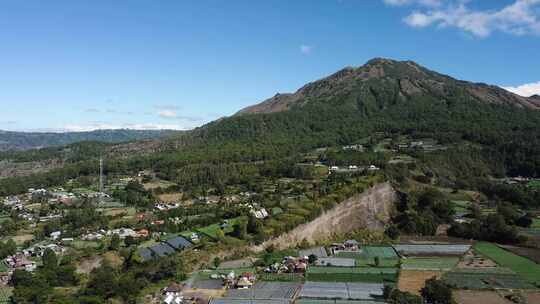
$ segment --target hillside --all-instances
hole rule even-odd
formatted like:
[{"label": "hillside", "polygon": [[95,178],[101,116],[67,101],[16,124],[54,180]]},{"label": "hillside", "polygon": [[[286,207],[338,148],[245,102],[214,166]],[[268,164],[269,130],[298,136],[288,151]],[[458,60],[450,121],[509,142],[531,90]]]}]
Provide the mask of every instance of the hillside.
[{"label": "hillside", "polygon": [[338,98],[344,101],[356,102],[358,107],[366,109],[383,108],[389,105],[375,101],[381,96],[376,88],[382,85],[392,97],[389,103],[405,102],[410,99],[425,96],[433,96],[442,100],[454,98],[457,92],[467,98],[473,99],[490,104],[508,104],[531,109],[540,109],[540,96],[535,96],[528,98],[519,96],[496,86],[457,80],[451,77],[434,72],[411,61],[399,61],[377,58],[358,68],[347,67],[330,76],[308,84],[292,94],[279,94],[259,104],[248,107],[238,112],[238,114],[269,113],[285,111],[297,106],[303,106],[314,100],[324,99],[329,101]]},{"label": "hillside", "polygon": [[135,140],[148,139],[174,134],[176,131],[168,130],[140,130],[121,129],[117,130],[98,130],[87,132],[65,132],[61,133],[45,132],[20,132],[4,131],[0,130],[0,151],[17,150],[24,150],[47,147],[62,146],[83,141],[94,141],[110,143],[117,143]]},{"label": "hillside", "polygon": [[[103,154],[108,159],[107,172],[114,174],[130,174],[138,170],[151,169],[164,179],[180,183],[185,187],[213,187],[235,182],[247,172],[251,174],[265,174],[277,170],[290,173],[291,166],[305,154],[318,148],[339,146],[374,140],[378,137],[396,138],[402,136],[417,139],[429,138],[445,145],[451,145],[454,149],[438,153],[435,162],[447,186],[468,179],[471,183],[479,176],[540,176],[540,114],[538,97],[523,98],[495,86],[462,81],[431,71],[412,62],[401,62],[384,59],[373,59],[361,68],[347,68],[319,81],[307,85],[294,94],[280,95],[268,102],[247,109],[234,116],[220,119],[191,131],[161,139],[108,146],[97,153],[69,153],[69,166],[59,167],[47,173],[34,174],[23,178],[7,178],[0,181],[0,193],[11,193],[21,191],[31,186],[52,184],[81,175],[95,174],[95,156]],[[5,158],[20,162],[58,158],[59,153],[52,153],[51,157],[44,155],[9,156]],[[381,155],[371,155],[372,159],[381,159]]]}]

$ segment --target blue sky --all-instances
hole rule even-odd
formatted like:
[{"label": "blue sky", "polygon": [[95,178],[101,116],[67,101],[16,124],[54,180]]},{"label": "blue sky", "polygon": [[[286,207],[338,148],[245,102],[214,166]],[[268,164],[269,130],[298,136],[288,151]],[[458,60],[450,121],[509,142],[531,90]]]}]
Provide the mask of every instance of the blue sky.
[{"label": "blue sky", "polygon": [[62,1],[0,0],[0,130],[86,130],[98,128],[191,128],[225,115],[231,115],[241,108],[261,101],[279,92],[289,92],[346,66],[358,66],[375,57],[413,60],[430,68],[457,78],[506,86],[526,96],[540,91],[540,0],[326,0],[208,1],[204,0],[182,1],[99,1]]}]

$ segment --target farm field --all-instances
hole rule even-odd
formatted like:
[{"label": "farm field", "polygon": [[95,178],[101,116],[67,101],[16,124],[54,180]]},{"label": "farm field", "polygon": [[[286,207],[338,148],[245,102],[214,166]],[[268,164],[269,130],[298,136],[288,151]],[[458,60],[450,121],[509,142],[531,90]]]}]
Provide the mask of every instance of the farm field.
[{"label": "farm field", "polygon": [[356,260],[357,266],[373,266],[375,257],[379,257],[380,267],[395,267],[399,262],[399,258],[393,247],[387,246],[362,246],[362,250],[360,253],[348,252],[340,252],[335,256],[342,258],[352,258]]},{"label": "farm field", "polygon": [[537,263],[540,263],[540,249],[532,248],[521,247],[511,246],[502,246],[504,249],[509,251],[515,254],[529,259]]},{"label": "farm field", "polygon": [[397,277],[398,269],[396,268],[386,268],[364,267],[309,267],[307,274],[307,281],[330,282],[378,282],[376,283],[385,282],[395,282]]},{"label": "farm field", "polygon": [[519,276],[515,274],[501,273],[490,273],[478,271],[479,272],[472,271],[468,272],[462,271],[452,271],[443,275],[443,280],[459,289],[496,289],[500,288],[509,289],[533,289],[536,287],[524,280]]},{"label": "farm field", "polygon": [[402,266],[401,264],[402,269],[411,270],[432,270],[436,271],[441,270],[449,270],[456,266],[460,258],[454,257],[434,257],[430,258],[426,257],[427,258],[421,257],[414,257],[412,258],[407,258],[402,260]]},{"label": "farm field", "polygon": [[240,299],[292,299],[297,293],[301,287],[301,283],[287,282],[258,282],[250,289],[229,289],[226,294],[225,298]]},{"label": "farm field", "polygon": [[513,303],[509,301],[500,296],[497,292],[493,291],[477,291],[459,290],[454,292],[454,297],[457,304],[477,304],[481,303],[498,304],[510,304]]},{"label": "farm field", "polygon": [[485,242],[479,242],[474,247],[476,251],[488,257],[501,266],[509,268],[514,271],[524,279],[531,283],[540,282],[540,265],[539,265],[528,259],[517,255],[503,249],[494,244]]},{"label": "farm field", "polygon": [[341,283],[319,282],[307,282],[302,288],[300,295],[301,298],[322,299],[368,300],[372,300],[382,296],[384,284],[364,283]]},{"label": "farm field", "polygon": [[399,290],[413,293],[419,295],[421,290],[425,285],[425,281],[433,277],[441,278],[442,272],[438,271],[428,271],[406,270],[401,270],[399,275],[398,286]]},{"label": "farm field", "polygon": [[1,286],[3,287],[0,287],[0,304],[7,303],[5,304],[10,303],[10,298],[12,294],[13,290],[13,288],[5,286]]}]

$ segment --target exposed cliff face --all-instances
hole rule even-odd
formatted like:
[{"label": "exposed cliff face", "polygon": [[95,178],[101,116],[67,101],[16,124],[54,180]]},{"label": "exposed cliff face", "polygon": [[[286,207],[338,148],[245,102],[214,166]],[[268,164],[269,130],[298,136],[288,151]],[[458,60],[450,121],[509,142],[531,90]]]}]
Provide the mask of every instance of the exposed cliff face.
[{"label": "exposed cliff face", "polygon": [[384,230],[384,225],[389,219],[389,214],[392,207],[397,198],[397,194],[393,188],[389,183],[382,183],[376,185],[360,194],[354,196],[342,202],[332,209],[327,211],[314,220],[305,224],[299,226],[291,231],[276,238],[270,240],[255,248],[255,250],[261,250],[270,245],[282,249],[296,245],[305,240],[312,242],[327,239],[334,235],[353,231],[362,228],[366,228],[372,230]]}]

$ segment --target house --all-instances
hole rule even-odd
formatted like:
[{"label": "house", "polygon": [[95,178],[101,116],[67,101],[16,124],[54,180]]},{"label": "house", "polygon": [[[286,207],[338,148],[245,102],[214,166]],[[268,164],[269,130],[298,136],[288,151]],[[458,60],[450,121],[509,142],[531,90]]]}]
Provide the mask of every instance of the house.
[{"label": "house", "polygon": [[184,298],[182,294],[183,286],[183,285],[175,283],[173,283],[167,287],[163,290],[163,303],[168,304],[178,304],[183,303]]},{"label": "house", "polygon": [[166,240],[165,243],[170,246],[176,250],[181,250],[189,248],[193,246],[192,243],[185,239],[185,238],[179,236],[172,239]]},{"label": "house", "polygon": [[381,169],[373,165],[371,165],[366,169],[369,171],[376,171]]},{"label": "house", "polygon": [[60,237],[61,233],[61,231],[55,231],[51,233],[50,232],[50,237],[52,240],[56,240]]},{"label": "house", "polygon": [[247,289],[252,287],[255,281],[255,276],[253,273],[249,272],[244,272],[243,274],[239,276],[236,282],[236,288],[241,289]]},{"label": "house", "polygon": [[165,243],[160,243],[147,248],[151,250],[151,251],[155,253],[155,255],[159,257],[163,257],[171,255],[175,253],[175,250],[169,245]]},{"label": "house", "polygon": [[37,266],[35,262],[28,260],[24,255],[20,254],[17,254],[12,256],[8,256],[5,260],[6,265],[12,269],[22,269],[31,272],[35,270]]},{"label": "house", "polygon": [[140,237],[144,238],[149,236],[149,231],[146,229],[141,229],[136,232],[138,236],[139,237]]},{"label": "house", "polygon": [[339,167],[337,166],[331,166],[330,169],[330,171],[335,171],[339,170]]}]

